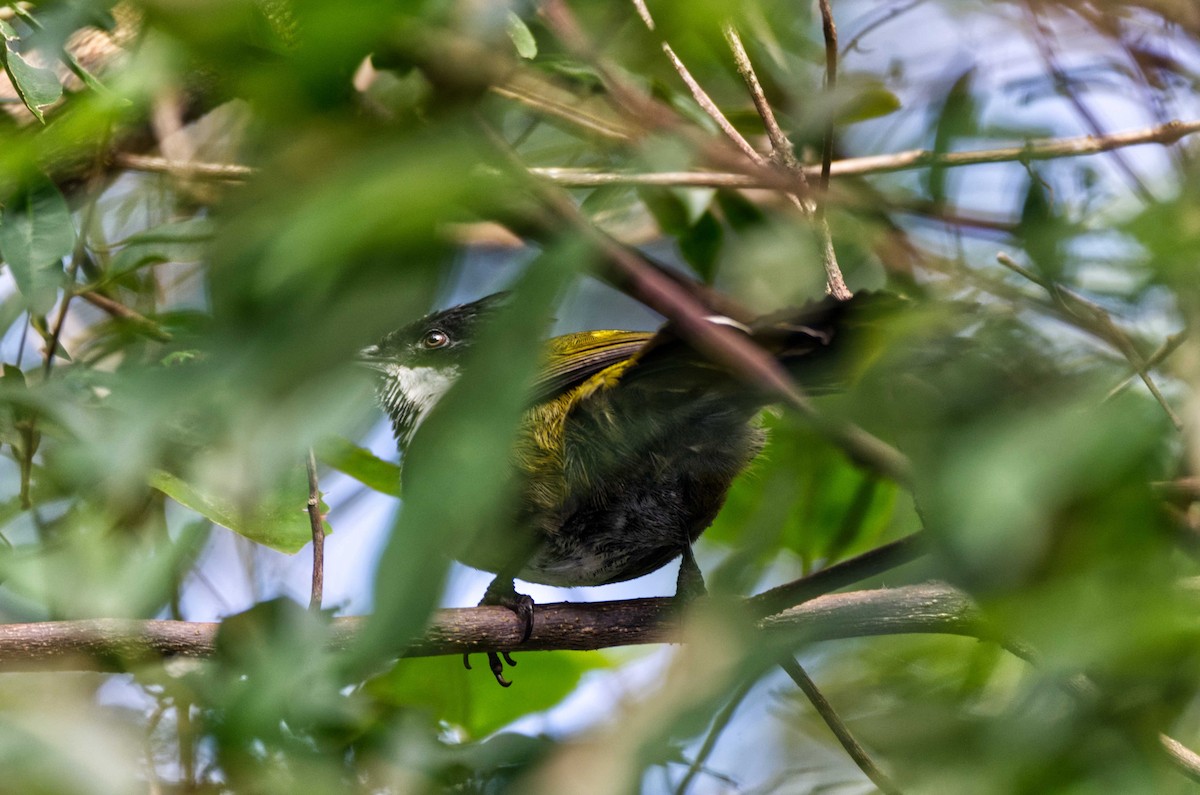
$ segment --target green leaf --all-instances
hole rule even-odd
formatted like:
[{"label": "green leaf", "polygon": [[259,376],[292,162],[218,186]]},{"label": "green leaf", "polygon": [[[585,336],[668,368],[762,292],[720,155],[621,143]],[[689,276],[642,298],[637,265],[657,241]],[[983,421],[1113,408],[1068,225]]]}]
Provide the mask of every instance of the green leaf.
[{"label": "green leaf", "polygon": [[0,254],[8,264],[30,311],[41,315],[54,304],[60,273],[62,259],[73,251],[75,233],[68,204],[56,186],[40,175],[33,183],[18,191],[5,205],[0,213]]},{"label": "green leaf", "polygon": [[433,718],[462,728],[472,738],[481,738],[525,715],[552,707],[572,692],[587,671],[609,666],[608,658],[597,652],[522,653],[517,651],[519,665],[511,691],[499,688],[488,671],[481,655],[471,671],[465,670],[459,657],[416,658],[400,660],[391,671],[367,683],[367,690],[376,700],[392,706],[427,711]]},{"label": "green leaf", "polygon": [[[968,69],[961,74],[951,86],[944,99],[936,123],[933,150],[938,154],[944,154],[950,151],[958,140],[975,135],[978,131],[978,120],[979,110],[972,91],[975,69]],[[928,179],[930,198],[938,204],[947,200],[946,171],[945,167],[934,167],[929,170]]]},{"label": "green leaf", "polygon": [[[306,507],[308,489],[306,474],[302,466],[289,471],[280,487],[265,495],[253,506],[241,506],[231,500],[203,490],[166,471],[160,470],[153,471],[148,478],[149,484],[180,504],[229,529],[251,540],[288,554],[295,554],[312,539],[311,525]],[[328,508],[322,500],[320,510],[324,513]],[[326,534],[332,529],[325,523]]]},{"label": "green leaf", "polygon": [[647,187],[639,187],[637,193],[664,234],[677,235],[685,233],[691,227],[688,207],[679,195],[667,188]]},{"label": "green leaf", "polygon": [[705,212],[679,240],[680,250],[686,260],[706,283],[712,283],[715,273],[717,260],[720,252],[724,237],[723,227],[711,212]]},{"label": "green leaf", "polygon": [[357,480],[363,484],[379,492],[393,496],[400,497],[401,467],[396,464],[379,458],[367,450],[356,445],[341,437],[324,440],[317,449],[317,455],[323,463]]},{"label": "green leaf", "polygon": [[211,244],[214,235],[212,222],[205,218],[193,218],[182,221],[169,222],[132,236],[125,240],[121,249],[112,259],[99,286],[108,284],[141,267],[168,262],[192,262],[202,260],[207,246]]},{"label": "green leaf", "polygon": [[887,116],[897,111],[902,107],[902,103],[898,96],[881,85],[872,85],[858,92],[846,102],[845,106],[840,110],[838,122],[842,124],[849,124]]},{"label": "green leaf", "polygon": [[507,32],[515,47],[519,56],[526,59],[532,59],[537,56],[538,50],[536,40],[526,24],[516,13],[510,10],[507,15]]},{"label": "green leaf", "polygon": [[0,22],[0,34],[6,42],[0,49],[0,59],[3,63],[5,71],[23,104],[40,122],[44,123],[43,107],[53,104],[62,96],[62,86],[53,70],[31,64],[12,48],[9,42],[17,41],[18,37],[14,29],[6,23]]}]

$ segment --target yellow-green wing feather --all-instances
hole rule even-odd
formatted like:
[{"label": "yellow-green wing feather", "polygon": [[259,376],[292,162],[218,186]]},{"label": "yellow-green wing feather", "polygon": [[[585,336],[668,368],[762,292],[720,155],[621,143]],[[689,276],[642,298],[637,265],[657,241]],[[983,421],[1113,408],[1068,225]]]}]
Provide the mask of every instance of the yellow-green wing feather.
[{"label": "yellow-green wing feather", "polygon": [[653,336],[654,332],[599,330],[581,332],[555,337],[548,342],[546,360],[538,379],[534,385],[535,402],[548,401],[582,384],[592,377],[615,364],[628,360],[640,351]]}]

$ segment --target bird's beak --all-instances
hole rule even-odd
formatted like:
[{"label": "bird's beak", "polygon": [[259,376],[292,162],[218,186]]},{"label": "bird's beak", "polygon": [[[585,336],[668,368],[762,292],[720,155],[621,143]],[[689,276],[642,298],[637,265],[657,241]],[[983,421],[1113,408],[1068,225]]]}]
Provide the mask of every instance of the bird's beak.
[{"label": "bird's beak", "polygon": [[382,355],[381,348],[377,345],[370,345],[359,350],[355,358],[358,363],[366,366],[372,369],[383,371],[387,360]]}]

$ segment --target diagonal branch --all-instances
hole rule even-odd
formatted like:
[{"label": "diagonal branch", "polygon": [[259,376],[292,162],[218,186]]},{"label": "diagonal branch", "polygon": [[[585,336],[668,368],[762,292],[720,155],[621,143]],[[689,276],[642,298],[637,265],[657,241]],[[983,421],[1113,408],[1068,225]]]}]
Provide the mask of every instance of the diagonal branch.
[{"label": "diagonal branch", "polygon": [[[772,146],[772,159],[795,177],[807,188],[807,178],[795,157],[793,145],[779,125],[739,35],[733,25],[724,26],[724,33],[734,58],[736,67],[746,85],[767,132]],[[831,230],[823,207],[810,199],[805,199],[790,191],[787,198],[817,226],[822,242],[822,256],[827,282],[827,293],[840,300],[846,300],[852,297],[837,261]],[[822,167],[822,193],[827,191],[829,158],[825,158]],[[832,142],[832,124],[826,135],[827,142]],[[831,146],[826,146],[826,154],[831,157]]]},{"label": "diagonal branch", "polygon": [[899,795],[900,791],[893,781],[878,766],[849,730],[847,726],[805,670],[792,656],[788,654],[780,664],[783,669],[802,691],[847,753],[859,768],[878,789],[886,795]]}]

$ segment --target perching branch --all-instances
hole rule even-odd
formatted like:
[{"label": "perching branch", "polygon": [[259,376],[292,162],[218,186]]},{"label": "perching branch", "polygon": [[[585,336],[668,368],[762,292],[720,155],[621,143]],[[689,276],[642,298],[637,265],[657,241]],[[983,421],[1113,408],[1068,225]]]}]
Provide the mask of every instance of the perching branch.
[{"label": "perching branch", "polygon": [[[437,610],[424,636],[409,646],[406,657],[440,656],[519,647],[521,651],[593,650],[618,646],[670,642],[678,637],[680,617],[675,600],[664,597],[590,603],[558,603],[539,605],[533,635],[522,645],[519,621],[508,608],[489,606]],[[213,655],[219,623],[164,620],[94,619],[0,625],[0,670],[120,670],[136,662],[172,657],[205,658]],[[979,614],[965,594],[941,583],[825,595],[759,622],[763,631],[797,633],[795,637],[813,641],[887,634],[928,632],[972,635],[978,633]],[[329,642],[337,649],[350,643],[366,619],[359,617],[334,618]]]},{"label": "perching branch", "polygon": [[[545,650],[591,650],[626,645],[671,642],[678,637],[680,617],[673,598],[654,598],[595,603],[564,603],[541,605],[530,641],[520,645],[520,621],[506,608],[492,606],[437,610],[424,637],[410,645],[406,656],[452,655],[498,649]],[[213,656],[219,624],[160,620],[98,619],[0,625],[0,671],[89,670],[123,670],[132,664],[171,657],[202,658]],[[786,636],[790,644],[897,634],[951,634],[993,639],[971,597],[948,585],[931,583],[920,585],[824,595],[758,622],[759,630]],[[1200,781],[1200,756],[1164,734],[1158,740],[1173,763],[1189,777]],[[349,645],[366,619],[353,617],[333,619],[330,644],[337,649]]]}]

